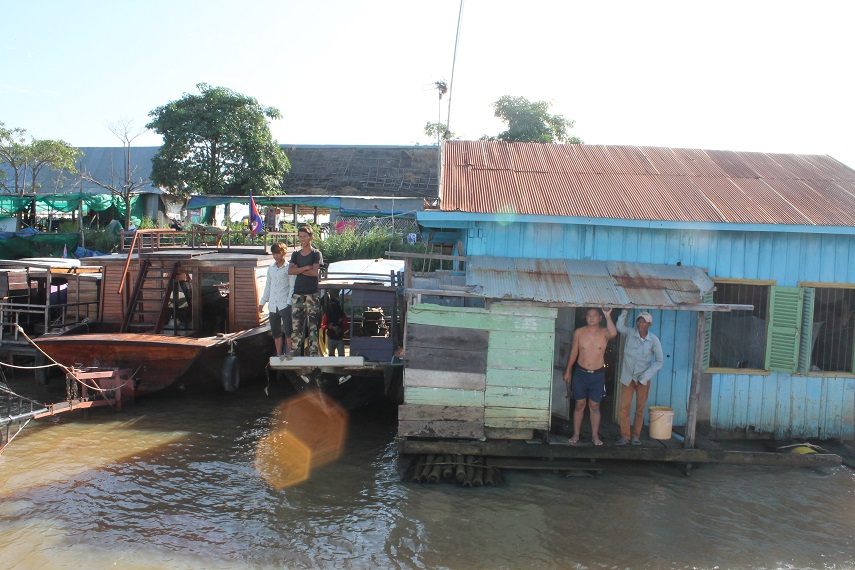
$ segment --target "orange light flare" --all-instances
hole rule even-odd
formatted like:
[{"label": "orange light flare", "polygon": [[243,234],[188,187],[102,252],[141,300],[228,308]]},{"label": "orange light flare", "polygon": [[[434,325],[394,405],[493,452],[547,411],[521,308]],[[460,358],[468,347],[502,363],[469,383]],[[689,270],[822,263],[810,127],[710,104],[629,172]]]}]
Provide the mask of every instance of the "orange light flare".
[{"label": "orange light flare", "polygon": [[346,411],[329,397],[318,391],[304,393],[284,402],[274,410],[270,434],[261,439],[256,447],[255,470],[269,483],[278,489],[298,485],[308,479],[312,469],[320,467],[338,459],[342,453],[346,439],[348,415]]}]

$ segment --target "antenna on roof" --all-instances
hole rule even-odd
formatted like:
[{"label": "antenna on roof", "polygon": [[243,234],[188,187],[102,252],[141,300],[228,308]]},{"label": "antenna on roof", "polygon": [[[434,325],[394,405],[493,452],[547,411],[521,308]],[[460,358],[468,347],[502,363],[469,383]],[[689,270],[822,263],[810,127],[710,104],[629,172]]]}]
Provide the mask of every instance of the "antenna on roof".
[{"label": "antenna on roof", "polygon": [[[453,94],[453,85],[454,73],[456,62],[457,52],[459,41],[463,10],[464,0],[460,0],[460,4],[456,34],[451,76],[449,84],[449,89]],[[448,108],[446,126],[446,131],[444,134],[444,138],[448,138],[450,135],[451,99],[451,95],[448,96]]]}]

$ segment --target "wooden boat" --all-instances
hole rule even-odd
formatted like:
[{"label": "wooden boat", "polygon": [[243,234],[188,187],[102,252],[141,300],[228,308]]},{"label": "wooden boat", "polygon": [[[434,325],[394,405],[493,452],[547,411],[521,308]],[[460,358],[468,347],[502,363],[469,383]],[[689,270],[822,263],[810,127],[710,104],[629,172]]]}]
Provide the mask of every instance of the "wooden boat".
[{"label": "wooden boat", "polygon": [[337,296],[349,321],[349,329],[344,338],[346,355],[342,357],[318,356],[299,356],[289,360],[282,360],[277,357],[270,358],[270,367],[288,380],[297,391],[319,389],[350,410],[381,400],[400,404],[403,393],[403,361],[398,354],[403,344],[403,326],[406,303],[402,292],[404,261],[380,260],[351,260],[332,263],[319,283],[323,311],[330,294]]},{"label": "wooden boat", "polygon": [[189,247],[185,244],[163,245],[165,235],[173,239],[180,233],[173,230],[141,230],[129,254],[80,259],[82,266],[99,267],[101,275],[97,319],[55,328],[34,340],[49,358],[69,367],[132,369],[136,396],[170,389],[187,391],[236,390],[241,383],[264,377],[267,358],[274,350],[266,313],[258,313],[257,305],[265,284],[267,267],[274,261],[262,245],[234,248]]}]

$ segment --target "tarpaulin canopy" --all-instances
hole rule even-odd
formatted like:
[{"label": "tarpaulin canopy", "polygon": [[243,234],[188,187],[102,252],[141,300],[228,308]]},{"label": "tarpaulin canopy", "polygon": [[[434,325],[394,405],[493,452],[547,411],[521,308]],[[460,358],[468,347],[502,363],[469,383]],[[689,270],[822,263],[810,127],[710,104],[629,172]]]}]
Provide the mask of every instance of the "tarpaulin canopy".
[{"label": "tarpaulin canopy", "polygon": [[[79,209],[83,206],[89,210],[99,212],[114,207],[121,216],[125,216],[125,205],[124,200],[117,196],[110,194],[70,193],[35,196],[0,196],[0,213],[11,216],[30,209],[34,201],[37,213],[60,212],[71,212]],[[133,212],[140,197],[134,195],[131,199],[131,207]]]}]

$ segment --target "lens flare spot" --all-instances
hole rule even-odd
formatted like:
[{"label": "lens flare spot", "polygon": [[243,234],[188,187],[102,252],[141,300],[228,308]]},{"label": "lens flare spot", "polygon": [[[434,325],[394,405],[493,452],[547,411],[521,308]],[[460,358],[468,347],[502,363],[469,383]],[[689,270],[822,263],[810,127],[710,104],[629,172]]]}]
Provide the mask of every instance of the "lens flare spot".
[{"label": "lens flare spot", "polygon": [[308,479],[312,469],[320,467],[338,459],[343,450],[347,432],[347,412],[327,396],[316,390],[298,396],[283,403],[274,410],[270,435],[259,441],[256,452],[255,470],[272,485],[278,488],[294,486]]}]

